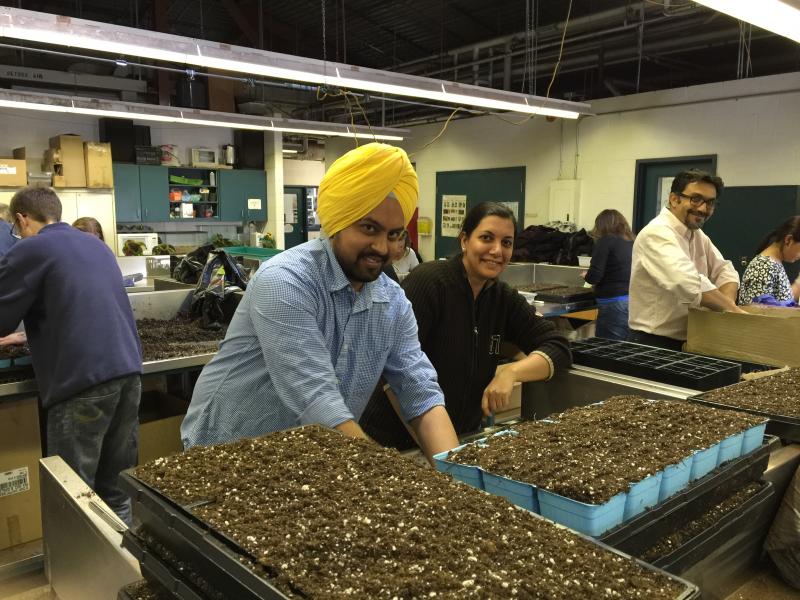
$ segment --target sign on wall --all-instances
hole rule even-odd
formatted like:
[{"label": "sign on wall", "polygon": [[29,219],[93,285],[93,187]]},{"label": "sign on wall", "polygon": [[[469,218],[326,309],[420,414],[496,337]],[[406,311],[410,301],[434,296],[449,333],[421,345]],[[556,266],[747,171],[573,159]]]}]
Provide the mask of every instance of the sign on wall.
[{"label": "sign on wall", "polygon": [[461,229],[461,226],[466,215],[467,199],[467,195],[442,195],[442,202],[441,227],[441,235],[447,237],[457,237]]}]

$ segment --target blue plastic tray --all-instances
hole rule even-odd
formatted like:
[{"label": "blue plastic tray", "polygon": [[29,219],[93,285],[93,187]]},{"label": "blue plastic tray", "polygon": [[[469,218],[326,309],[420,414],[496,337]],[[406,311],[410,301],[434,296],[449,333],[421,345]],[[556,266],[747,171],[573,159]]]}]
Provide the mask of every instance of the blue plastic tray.
[{"label": "blue plastic tray", "polygon": [[21,366],[30,365],[32,361],[31,357],[29,356],[23,356],[25,357],[21,357],[13,359],[14,365],[17,366]]},{"label": "blue plastic tray", "polygon": [[451,475],[453,478],[468,484],[479,489],[484,490],[483,471],[479,466],[465,465],[445,460],[450,452],[457,452],[467,446],[467,444],[463,444],[449,451],[444,451],[433,456],[437,470]]},{"label": "blue plastic tray", "polygon": [[744,435],[744,431],[725,438],[720,444],[720,448],[717,462],[717,466],[740,457],[742,452],[742,446]]},{"label": "blue plastic tray", "polygon": [[0,368],[8,368],[12,365],[12,360],[10,359],[0,359]]},{"label": "blue plastic tray", "polygon": [[513,480],[506,477],[483,471],[483,482],[485,491],[492,494],[504,497],[516,505],[538,514],[540,514],[540,508],[536,486],[526,483]]},{"label": "blue plastic tray", "polygon": [[676,464],[666,467],[662,473],[662,479],[658,498],[659,502],[663,501],[677,493],[688,486],[690,478],[693,460],[693,456],[688,456]]},{"label": "blue plastic tray", "polygon": [[693,453],[690,477],[690,481],[694,481],[704,476],[716,468],[721,443],[717,443],[704,450],[697,451]]},{"label": "blue plastic tray", "polygon": [[543,489],[538,489],[538,497],[542,516],[582,533],[595,537],[620,524],[623,520],[627,494],[623,492],[615,496],[605,503],[598,505],[587,504],[566,498]]},{"label": "blue plastic tray", "polygon": [[645,511],[644,510],[657,504],[659,500],[659,495],[663,474],[663,470],[646,478],[635,484],[631,485],[626,497],[623,520],[627,520]]},{"label": "blue plastic tray", "polygon": [[763,441],[767,424],[765,421],[764,423],[760,424],[745,431],[743,435],[742,451],[741,456],[746,455],[760,447]]}]

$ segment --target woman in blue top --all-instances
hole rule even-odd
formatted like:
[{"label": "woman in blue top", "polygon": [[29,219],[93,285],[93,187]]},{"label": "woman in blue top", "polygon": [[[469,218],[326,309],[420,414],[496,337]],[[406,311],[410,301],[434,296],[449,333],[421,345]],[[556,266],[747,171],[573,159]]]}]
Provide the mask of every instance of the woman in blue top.
[{"label": "woman in blue top", "polygon": [[750,304],[757,296],[768,295],[781,302],[797,300],[800,293],[800,283],[790,284],[786,271],[782,263],[791,263],[800,259],[800,216],[793,216],[767,235],[758,247],[757,254],[749,263],[742,277],[739,293],[739,305]]},{"label": "woman in blue top", "polygon": [[628,321],[628,294],[631,266],[631,256],[634,236],[626,219],[619,211],[612,209],[605,209],[596,217],[595,226],[590,234],[595,240],[590,266],[584,279],[594,287],[598,305],[598,315],[596,323],[596,336],[609,339],[626,340],[629,334]]}]

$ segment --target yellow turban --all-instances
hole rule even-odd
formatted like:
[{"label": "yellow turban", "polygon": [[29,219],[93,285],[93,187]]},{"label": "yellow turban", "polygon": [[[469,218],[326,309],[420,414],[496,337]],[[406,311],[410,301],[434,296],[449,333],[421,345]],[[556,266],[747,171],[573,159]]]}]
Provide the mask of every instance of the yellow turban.
[{"label": "yellow turban", "polygon": [[333,163],[324,176],[320,184],[317,211],[323,231],[330,237],[351,225],[372,211],[391,193],[398,199],[403,212],[405,226],[410,220],[418,203],[418,183],[417,176],[405,151],[401,148],[379,143],[368,143],[348,152]]}]

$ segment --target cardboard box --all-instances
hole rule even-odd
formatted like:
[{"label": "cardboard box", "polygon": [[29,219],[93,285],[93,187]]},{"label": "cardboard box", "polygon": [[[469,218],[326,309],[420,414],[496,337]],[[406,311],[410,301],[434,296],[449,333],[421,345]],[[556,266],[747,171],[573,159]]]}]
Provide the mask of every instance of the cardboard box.
[{"label": "cardboard box", "polygon": [[73,187],[86,188],[86,176],[83,141],[79,135],[59,135],[49,139],[49,147],[60,151],[52,157],[54,166],[53,173],[64,178],[58,182],[65,185],[56,185],[56,180],[54,176],[54,187]]},{"label": "cardboard box", "polygon": [[38,461],[42,457],[39,424],[38,398],[34,397],[0,403],[0,550],[41,538],[42,533]]},{"label": "cardboard box", "polygon": [[0,186],[9,187],[25,187],[27,184],[27,168],[25,159],[10,159],[0,158]]},{"label": "cardboard box", "polygon": [[89,188],[113,188],[112,156],[110,143],[88,142],[84,142],[84,159],[86,179],[86,186]]},{"label": "cardboard box", "polygon": [[142,403],[140,409],[139,447],[138,464],[143,464],[158,458],[181,452],[183,448],[180,436],[180,426],[185,416],[188,405],[186,401],[161,391],[154,390],[142,393]]},{"label": "cardboard box", "polygon": [[686,351],[717,357],[776,366],[789,366],[800,367],[800,354],[797,350],[797,341],[800,337],[800,309],[751,305],[742,308],[749,314],[723,313],[702,309],[690,308],[689,313]]}]

